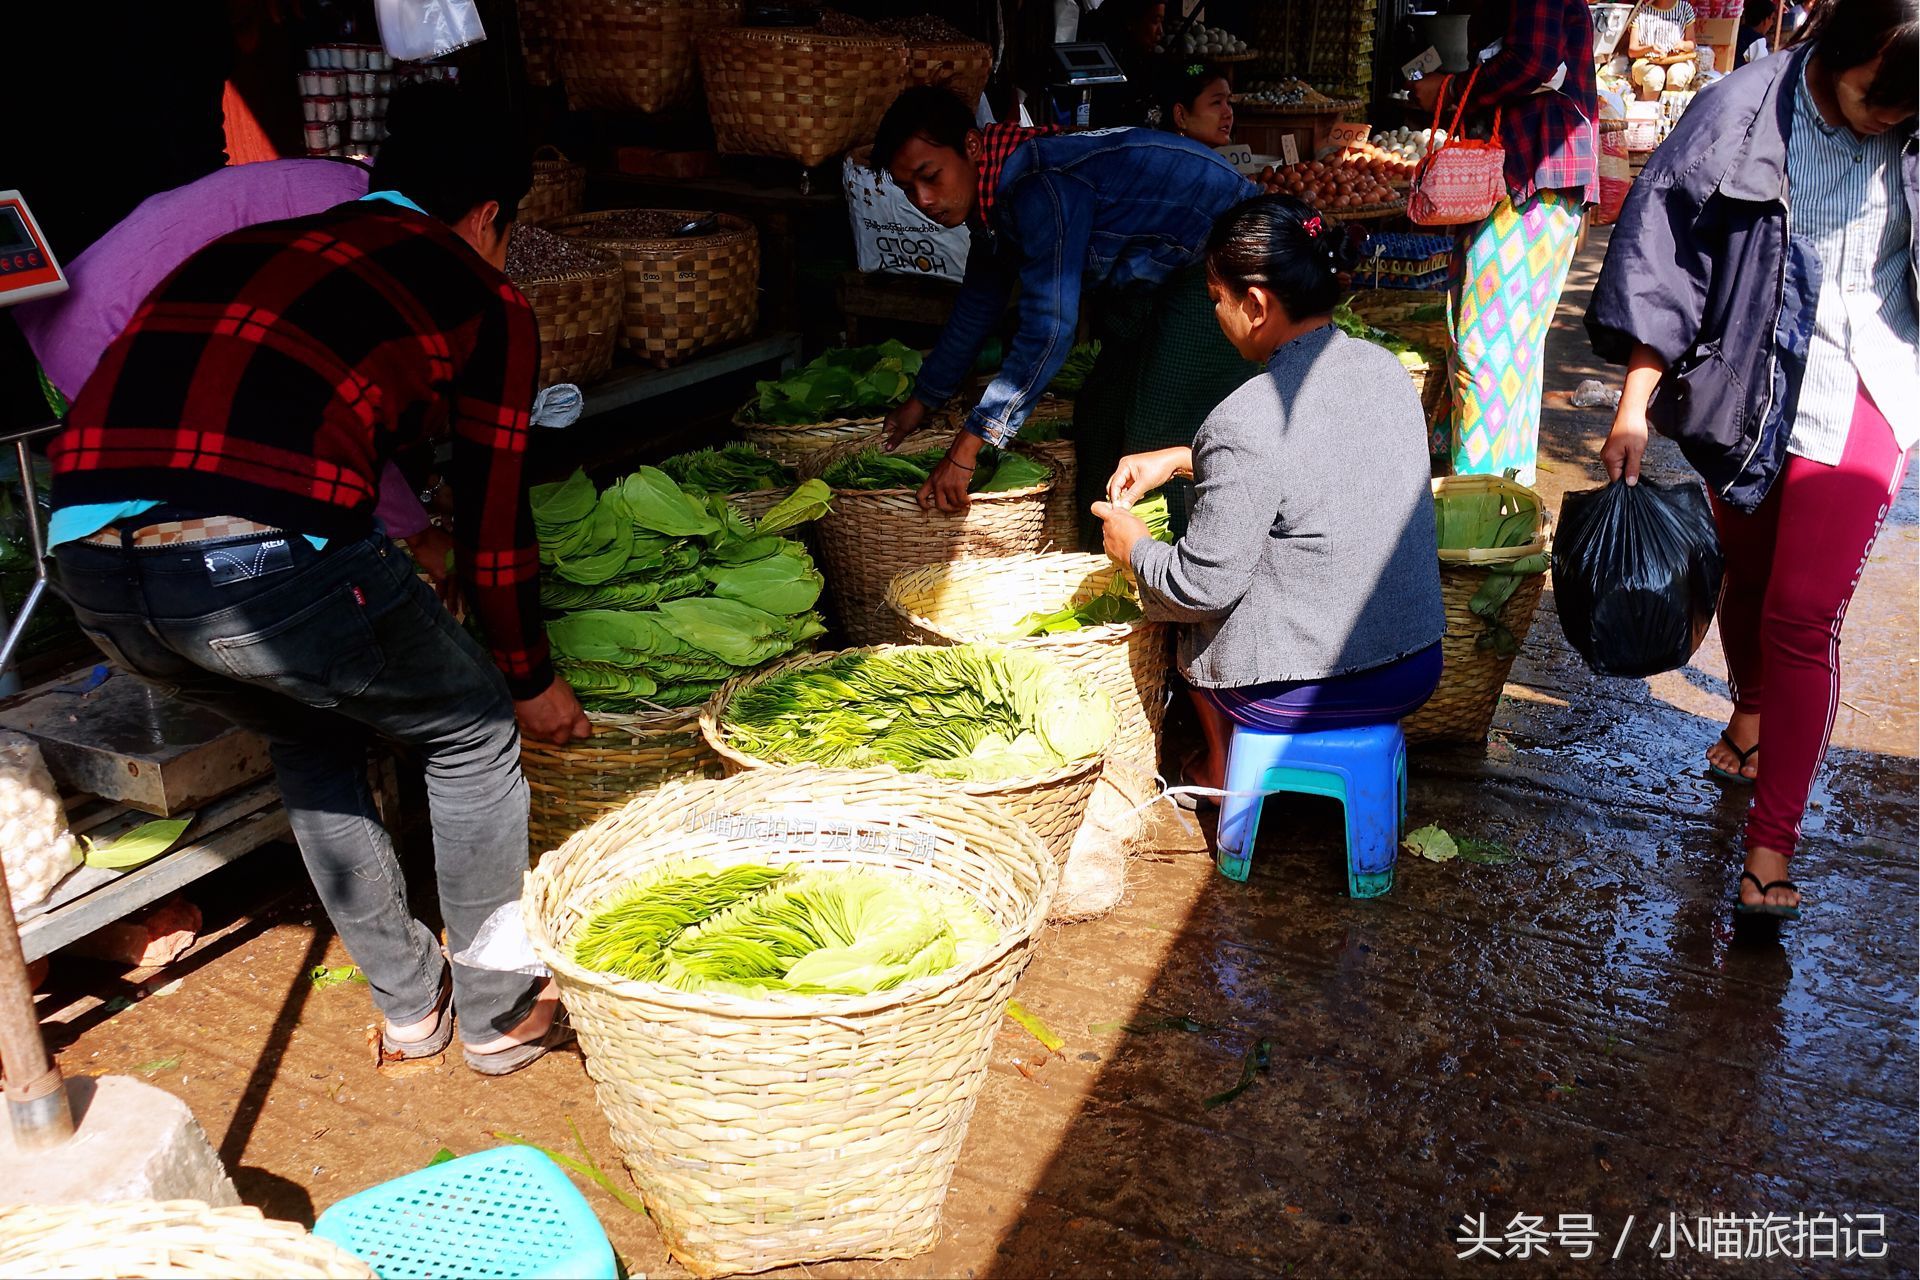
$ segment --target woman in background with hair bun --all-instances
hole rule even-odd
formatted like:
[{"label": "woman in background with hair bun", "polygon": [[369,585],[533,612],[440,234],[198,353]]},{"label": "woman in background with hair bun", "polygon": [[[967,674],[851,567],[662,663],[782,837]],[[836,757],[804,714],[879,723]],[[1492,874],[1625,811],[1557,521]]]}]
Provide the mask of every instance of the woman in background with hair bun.
[{"label": "woman in background with hair bun", "polygon": [[[1247,200],[1219,219],[1206,247],[1208,286],[1220,329],[1242,356],[1266,369],[1224,400],[1205,420],[1192,445],[1124,457],[1108,484],[1108,502],[1095,504],[1108,553],[1134,570],[1147,617],[1182,622],[1178,662],[1192,689],[1207,742],[1206,759],[1188,764],[1186,780],[1201,787],[1222,788],[1233,725],[1293,732],[1396,722],[1424,704],[1438,683],[1443,616],[1424,420],[1417,396],[1395,357],[1376,345],[1349,337],[1331,324],[1351,243],[1302,201],[1281,194]],[[1179,475],[1197,485],[1187,531],[1170,546],[1155,541],[1128,506]],[[1368,392],[1363,412],[1354,407],[1361,388]]]}]

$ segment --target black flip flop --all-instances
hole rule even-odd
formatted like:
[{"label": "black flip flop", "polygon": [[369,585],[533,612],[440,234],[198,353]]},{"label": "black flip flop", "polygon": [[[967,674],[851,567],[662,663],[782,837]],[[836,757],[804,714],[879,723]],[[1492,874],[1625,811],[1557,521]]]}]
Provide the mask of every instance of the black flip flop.
[{"label": "black flip flop", "polygon": [[1720,743],[1733,753],[1738,763],[1735,771],[1729,771],[1709,761],[1708,768],[1712,775],[1724,781],[1745,785],[1753,785],[1757,779],[1738,771],[1746,766],[1748,760],[1760,750],[1760,743],[1757,739],[1753,745],[1743,751],[1733,741],[1730,736],[1730,731],[1723,731],[1720,737]]},{"label": "black flip flop", "polygon": [[1763,901],[1758,904],[1748,904],[1736,897],[1735,912],[1740,915],[1761,916],[1785,920],[1797,920],[1801,917],[1799,905],[1785,906],[1766,903],[1764,899],[1767,893],[1776,888],[1781,888],[1799,892],[1797,885],[1790,881],[1783,879],[1763,884],[1758,877],[1747,871],[1742,871],[1741,882],[1752,881],[1760,892]]}]

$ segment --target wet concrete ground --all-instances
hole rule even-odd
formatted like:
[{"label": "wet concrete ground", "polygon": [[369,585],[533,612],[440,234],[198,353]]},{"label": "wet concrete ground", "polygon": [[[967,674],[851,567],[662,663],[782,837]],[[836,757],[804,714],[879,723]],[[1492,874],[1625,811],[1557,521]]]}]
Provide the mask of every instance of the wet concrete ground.
[{"label": "wet concrete ground", "polygon": [[[1129,900],[1107,919],[1055,931],[1028,973],[1019,998],[1067,1043],[1053,1056],[1010,1021],[1003,1025],[934,1252],[906,1263],[814,1265],[812,1276],[1632,1274],[1913,1275],[1916,1255],[1916,588],[1920,518],[1912,475],[1848,618],[1843,712],[1796,870],[1808,918],[1775,935],[1735,933],[1730,924],[1744,796],[1705,779],[1701,757],[1729,710],[1716,640],[1684,671],[1646,682],[1593,678],[1563,642],[1548,599],[1513,675],[1488,752],[1421,753],[1414,761],[1410,819],[1511,847],[1509,864],[1403,861],[1391,896],[1361,903],[1345,897],[1337,808],[1314,801],[1272,800],[1248,885],[1218,877],[1195,830],[1164,821],[1159,851],[1137,860]],[[302,1219],[360,1188],[421,1166],[443,1145],[465,1154],[509,1131],[563,1150],[571,1117],[604,1167],[618,1168],[579,1059],[566,1055],[495,1083],[448,1064],[396,1079],[371,1069],[364,987],[313,990],[304,973],[346,957],[297,893],[266,919],[242,925],[160,981],[179,983],[114,1014],[83,1000],[54,1032],[64,1070],[145,1075],[190,1101],[251,1202]],[[1550,498],[1593,483],[1607,412],[1563,407],[1590,360],[1576,321],[1599,254],[1588,247],[1553,339],[1540,488]],[[680,1275],[647,1222],[587,1189],[631,1272]],[[1701,1239],[1699,1218],[1783,1216],[1785,1256],[1762,1257],[1764,1240]],[[1241,1097],[1209,1109],[1263,1039],[1272,1064]],[[300,885],[297,861],[264,853],[247,872],[251,884]],[[1561,1215],[1591,1215],[1591,1259],[1574,1261],[1561,1229],[1584,1225]],[[1496,1263],[1461,1232],[1483,1216]],[[1662,445],[1656,463],[1678,475],[1679,457]]]}]

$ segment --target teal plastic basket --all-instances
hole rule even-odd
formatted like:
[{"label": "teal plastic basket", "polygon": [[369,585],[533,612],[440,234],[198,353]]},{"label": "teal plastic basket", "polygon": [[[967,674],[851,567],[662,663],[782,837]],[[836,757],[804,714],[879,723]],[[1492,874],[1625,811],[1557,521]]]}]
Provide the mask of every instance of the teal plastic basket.
[{"label": "teal plastic basket", "polygon": [[320,1215],[313,1232],[361,1258],[384,1280],[487,1280],[491,1278],[579,1278],[583,1280],[616,1280],[615,1256],[593,1211],[560,1168],[537,1150],[515,1145],[482,1152],[408,1174],[340,1201]]}]

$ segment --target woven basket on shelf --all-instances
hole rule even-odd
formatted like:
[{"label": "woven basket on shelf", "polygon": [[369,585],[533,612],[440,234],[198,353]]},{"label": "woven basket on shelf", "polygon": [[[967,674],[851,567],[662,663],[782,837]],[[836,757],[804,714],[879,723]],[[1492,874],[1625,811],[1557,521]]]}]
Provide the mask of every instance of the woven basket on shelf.
[{"label": "woven basket on shelf", "polygon": [[595,251],[596,264],[590,267],[561,269],[513,278],[534,312],[540,339],[540,386],[564,382],[585,383],[605,373],[611,365],[620,330],[623,294],[623,274],[620,261],[611,254]]},{"label": "woven basket on shelf", "polygon": [[583,207],[586,175],[585,168],[568,160],[558,149],[550,145],[544,145],[536,151],[532,166],[532,184],[518,206],[518,219],[535,224],[579,213]]},{"label": "woven basket on shelf", "polygon": [[1114,702],[1117,725],[1109,760],[1152,776],[1158,771],[1158,741],[1171,662],[1171,629],[1160,622],[1140,621],[1090,627],[1077,631],[1006,640],[1007,631],[1029,613],[1057,609],[1104,593],[1119,567],[1105,555],[1044,553],[923,566],[894,578],[886,598],[910,642],[926,644],[989,642],[1038,652],[1105,689]]},{"label": "woven basket on shelf", "polygon": [[809,168],[872,137],[885,110],[906,84],[907,52],[903,42],[893,37],[833,36],[806,29],[730,27],[703,32],[696,43],[719,152],[787,158]]},{"label": "woven basket on shelf", "polygon": [[[625,346],[640,360],[660,368],[678,363],[706,348],[748,337],[756,326],[760,261],[758,235],[751,223],[734,215],[675,210],[611,210],[557,219],[546,229],[596,244],[620,258],[624,272],[622,327]],[[638,212],[672,214],[690,221],[715,216],[718,228],[709,234],[683,237],[634,235],[617,230],[621,219]]]},{"label": "woven basket on shelf", "polygon": [[[886,593],[895,575],[924,565],[1040,551],[1044,541],[1046,508],[1052,481],[1021,489],[973,495],[966,511],[952,514],[920,509],[916,489],[833,490],[832,510],[815,525],[820,559],[841,631],[855,645],[890,642],[899,639],[897,620],[885,606]],[[840,459],[871,446],[872,440],[859,440],[811,454],[799,463],[803,477],[818,476]],[[952,437],[936,432],[920,432],[904,440],[897,451],[907,454],[946,446]]]},{"label": "woven basket on shelf", "polygon": [[573,835],[642,793],[672,779],[721,775],[721,762],[708,745],[699,728],[700,707],[631,714],[587,712],[594,734],[588,739],[561,746],[521,738],[522,768],[529,786],[529,850],[535,857],[558,847]]},{"label": "woven basket on shelf", "polygon": [[377,1274],[365,1262],[296,1223],[265,1218],[257,1208],[242,1206],[215,1208],[199,1201],[140,1200],[68,1205],[17,1205],[0,1207],[0,1275],[11,1277],[121,1277],[239,1280],[366,1280]]},{"label": "woven basket on shelf", "polygon": [[923,43],[908,41],[906,45],[907,63],[906,73],[908,85],[932,85],[949,88],[972,107],[985,92],[991,75],[993,59],[991,47],[981,42],[967,41]]},{"label": "woven basket on shelf", "polygon": [[[926,778],[926,785],[955,789],[971,796],[999,803],[1038,835],[1057,861],[1063,864],[1084,818],[1090,796],[1101,775],[1106,752],[1037,775],[988,781],[960,781]],[[824,664],[852,653],[882,653],[892,646],[877,646],[858,649],[797,655],[739,676],[724,685],[702,711],[700,726],[708,745],[718,754],[729,775],[785,766],[745,754],[727,743],[726,710],[744,688],[794,669]]]},{"label": "woven basket on shelf", "polygon": [[843,418],[808,424],[774,426],[756,423],[750,416],[753,406],[751,401],[732,418],[733,425],[741,431],[745,441],[790,467],[800,467],[810,454],[854,441],[877,436],[884,417]]},{"label": "woven basket on shelf", "polygon": [[693,91],[697,70],[694,39],[701,30],[738,23],[741,9],[740,0],[542,0],[553,16],[555,56],[571,109],[660,112],[680,104]]},{"label": "woven basket on shelf", "polygon": [[[993,1037],[1036,942],[1060,879],[1052,856],[1010,812],[933,781],[887,771],[832,772],[806,767],[762,770],[721,781],[668,785],[579,834],[529,874],[521,905],[532,947],[555,976],[614,1140],[675,1259],[703,1278],[844,1258],[906,1258],[926,1251],[939,1237],[942,1206],[986,1072]],[[865,868],[915,877],[973,899],[1001,930],[997,946],[969,965],[870,996],[692,994],[584,969],[572,961],[571,937],[599,904],[657,866],[696,857],[715,862]],[[764,815],[761,833],[745,834]]]},{"label": "woven basket on shelf", "polygon": [[[1444,668],[1433,697],[1401,725],[1409,742],[1483,743],[1487,738],[1504,684],[1516,656],[1480,643],[1493,629],[1489,621],[1471,612],[1470,603],[1492,573],[1488,566],[1511,563],[1546,552],[1548,544],[1543,503],[1535,491],[1499,477],[1471,475],[1446,477],[1432,481],[1434,494],[1497,493],[1503,498],[1503,511],[1519,511],[1530,505],[1541,517],[1534,537],[1522,546],[1498,549],[1440,550],[1440,569],[1446,628],[1442,640]],[[1545,584],[1546,570],[1525,574],[1496,618],[1520,644],[1526,639]]]}]

